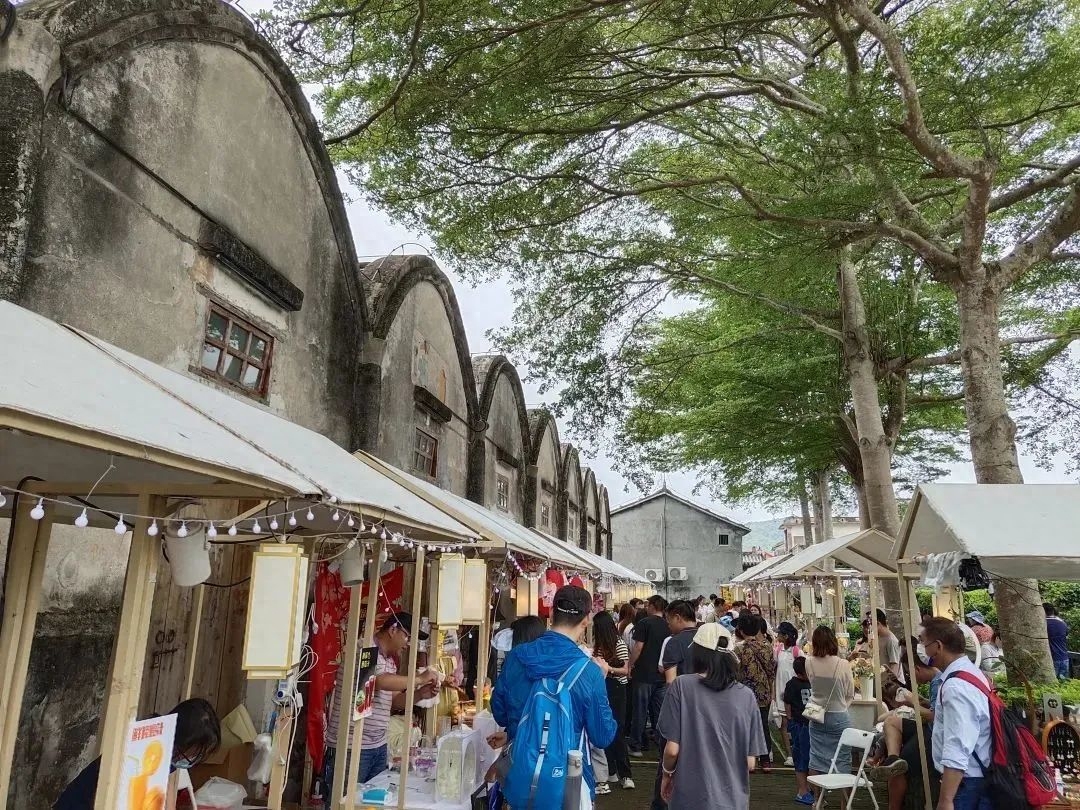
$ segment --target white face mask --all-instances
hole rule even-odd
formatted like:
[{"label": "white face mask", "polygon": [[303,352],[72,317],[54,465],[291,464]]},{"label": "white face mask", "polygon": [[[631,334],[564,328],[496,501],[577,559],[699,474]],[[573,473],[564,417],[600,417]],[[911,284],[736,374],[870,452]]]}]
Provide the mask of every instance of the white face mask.
[{"label": "white face mask", "polygon": [[185,757],[183,757],[173,762],[173,767],[178,770],[188,770],[195,766],[196,763]]}]

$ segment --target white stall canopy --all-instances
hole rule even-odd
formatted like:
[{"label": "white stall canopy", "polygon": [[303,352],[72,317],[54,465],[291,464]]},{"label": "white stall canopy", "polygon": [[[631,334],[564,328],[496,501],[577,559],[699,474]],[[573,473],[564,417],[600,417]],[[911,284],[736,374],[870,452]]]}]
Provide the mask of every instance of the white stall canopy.
[{"label": "white stall canopy", "polygon": [[730,585],[741,585],[767,578],[766,574],[771,569],[787,560],[792,556],[790,552],[785,554],[768,558],[746,570],[732,579]]},{"label": "white stall canopy", "polygon": [[540,536],[545,542],[559,545],[579,559],[584,567],[615,578],[621,580],[647,584],[648,580],[624,566],[595,553],[558,539],[551,535],[533,528],[532,532]]},{"label": "white stall canopy", "polygon": [[[0,481],[11,487],[28,474],[55,483],[100,481],[93,501],[101,508],[129,514],[134,506],[130,491],[110,495],[114,482],[172,485],[177,496],[201,486],[218,486],[223,482],[246,486],[263,497],[289,499],[289,508],[333,499],[344,508],[357,508],[422,540],[444,541],[475,537],[475,532],[387,476],[360,462],[326,437],[282,418],[265,409],[7,302],[0,301],[0,344],[6,348],[7,369],[0,390]],[[329,531],[329,509],[319,509],[317,523],[304,521],[308,530]]]},{"label": "white stall canopy", "polygon": [[925,484],[918,487],[910,504],[893,553],[896,559],[906,560],[958,551],[963,557],[977,557],[986,572],[1005,577],[1028,577],[1057,580],[1080,580],[1080,558],[1077,554],[1077,539],[1080,534],[1080,486],[1067,484]]},{"label": "white stall canopy", "polygon": [[[894,541],[889,535],[874,529],[868,529],[810,545],[796,553],[782,563],[771,568],[761,578],[774,580],[796,578],[808,576],[849,576],[853,573],[874,576],[895,576],[898,567],[891,557]],[[828,570],[829,559],[834,560],[835,570]]]}]

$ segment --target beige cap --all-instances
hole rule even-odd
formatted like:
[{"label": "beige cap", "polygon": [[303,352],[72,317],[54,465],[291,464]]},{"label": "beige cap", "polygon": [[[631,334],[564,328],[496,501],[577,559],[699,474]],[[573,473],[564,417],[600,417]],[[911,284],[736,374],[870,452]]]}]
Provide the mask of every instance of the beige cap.
[{"label": "beige cap", "polygon": [[[734,653],[733,635],[722,625],[715,622],[706,622],[699,626],[693,638],[693,643],[711,650],[723,650]],[[721,639],[726,639],[726,643],[721,643]]]}]

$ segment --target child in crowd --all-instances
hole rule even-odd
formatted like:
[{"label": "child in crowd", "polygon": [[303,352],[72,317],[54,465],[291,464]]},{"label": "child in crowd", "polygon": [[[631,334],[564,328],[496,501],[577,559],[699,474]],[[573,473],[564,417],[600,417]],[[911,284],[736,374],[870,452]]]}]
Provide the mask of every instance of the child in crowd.
[{"label": "child in crowd", "polygon": [[806,674],[805,657],[797,657],[792,663],[795,675],[786,684],[783,697],[785,706],[797,787],[796,802],[805,805],[813,805],[815,800],[813,792],[809,789],[808,778],[810,751],[810,737],[809,722],[802,714],[812,693],[810,681]]}]

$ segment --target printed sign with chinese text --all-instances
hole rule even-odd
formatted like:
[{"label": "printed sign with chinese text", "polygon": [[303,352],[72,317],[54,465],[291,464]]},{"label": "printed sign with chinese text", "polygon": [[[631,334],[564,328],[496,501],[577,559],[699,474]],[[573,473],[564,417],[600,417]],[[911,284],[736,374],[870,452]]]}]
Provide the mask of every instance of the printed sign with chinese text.
[{"label": "printed sign with chinese text", "polygon": [[123,774],[124,784],[119,795],[118,810],[164,810],[166,803],[166,795],[171,765],[176,723],[176,714],[132,722],[125,745]]}]

